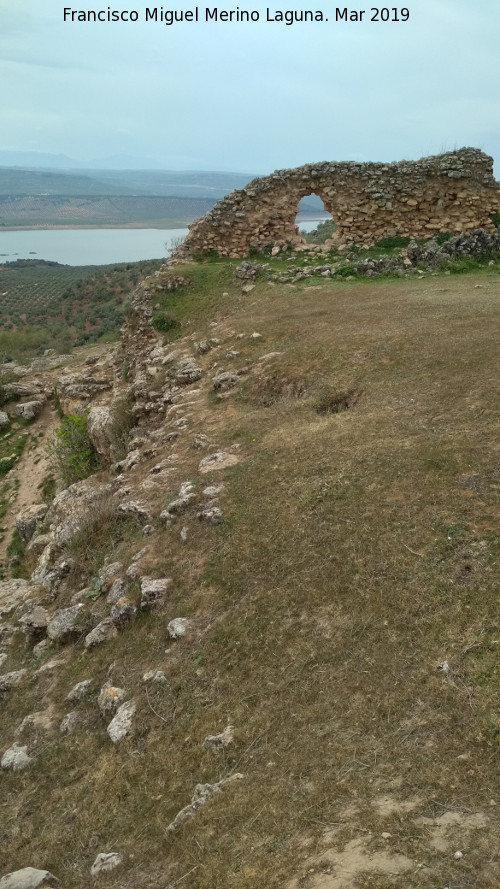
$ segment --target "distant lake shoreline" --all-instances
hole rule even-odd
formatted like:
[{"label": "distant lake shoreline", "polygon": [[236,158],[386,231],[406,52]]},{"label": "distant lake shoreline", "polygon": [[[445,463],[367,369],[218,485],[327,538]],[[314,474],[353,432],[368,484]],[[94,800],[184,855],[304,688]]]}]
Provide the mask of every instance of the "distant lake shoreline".
[{"label": "distant lake shoreline", "polygon": [[185,229],[187,224],[168,220],[164,222],[138,223],[133,222],[122,224],[88,224],[74,225],[52,224],[44,224],[24,226],[20,226],[0,225],[0,233],[5,232],[30,231],[52,231],[63,230],[67,231],[94,230],[115,230],[119,229],[128,230],[148,230],[152,229],[161,230]]},{"label": "distant lake shoreline", "polygon": [[[104,265],[133,262],[151,259],[166,259],[171,248],[176,246],[188,233],[188,228],[175,226],[167,228],[151,226],[147,228],[134,224],[125,226],[58,226],[9,229],[0,225],[0,264],[21,259],[41,259],[74,266],[95,265]],[[323,216],[309,217],[304,215],[297,220],[301,230],[311,230],[328,217]]]}]

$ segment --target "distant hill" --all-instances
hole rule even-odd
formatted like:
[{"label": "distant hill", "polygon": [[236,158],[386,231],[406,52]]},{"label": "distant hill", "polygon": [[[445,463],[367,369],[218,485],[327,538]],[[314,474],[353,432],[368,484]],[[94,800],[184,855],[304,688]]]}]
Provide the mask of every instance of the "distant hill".
[{"label": "distant hill", "polygon": [[78,196],[5,196],[0,196],[0,226],[65,225],[71,226],[84,225],[98,225],[163,224],[167,227],[183,226],[204,214],[214,205],[214,200],[178,197],[120,195]]},{"label": "distant hill", "polygon": [[134,190],[125,184],[115,185],[113,183],[100,181],[87,174],[71,172],[66,173],[43,170],[32,170],[17,168],[8,168],[0,167],[0,195],[7,195],[11,196],[20,195],[26,196],[45,195],[72,195],[133,194]]},{"label": "distant hill", "polygon": [[[243,188],[251,179],[252,175],[218,171],[119,170],[55,170],[0,166],[0,226],[62,225],[103,225],[160,224],[166,227],[183,226],[204,215],[216,202],[235,189]],[[305,215],[317,215],[323,210],[322,202],[315,194],[300,201],[300,212]]]},{"label": "distant hill", "polygon": [[41,194],[60,195],[104,195],[125,194],[209,198],[217,201],[232,190],[243,187],[253,178],[251,174],[242,174],[227,172],[140,170],[115,170],[93,169],[53,170],[28,167],[0,166],[0,194],[13,195],[37,195]]}]

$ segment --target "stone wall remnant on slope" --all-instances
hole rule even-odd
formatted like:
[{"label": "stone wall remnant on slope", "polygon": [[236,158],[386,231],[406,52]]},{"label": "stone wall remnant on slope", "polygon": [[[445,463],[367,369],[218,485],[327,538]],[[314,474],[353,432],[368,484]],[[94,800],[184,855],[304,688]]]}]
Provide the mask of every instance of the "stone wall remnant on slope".
[{"label": "stone wall remnant on slope", "polygon": [[313,193],[320,197],[336,225],[336,243],[355,243],[368,246],[388,234],[416,237],[429,237],[441,231],[465,232],[478,228],[494,231],[490,215],[500,210],[500,186],[493,177],[493,159],[478,149],[464,148],[456,151],[419,160],[388,163],[326,162],[277,171],[268,176],[253,179],[245,188],[233,191],[216,204],[206,215],[192,224],[184,242],[173,254],[173,258],[181,260],[212,250],[223,256],[239,257],[247,255],[250,248],[261,249],[270,244],[299,246],[303,241],[295,224],[299,200]]}]

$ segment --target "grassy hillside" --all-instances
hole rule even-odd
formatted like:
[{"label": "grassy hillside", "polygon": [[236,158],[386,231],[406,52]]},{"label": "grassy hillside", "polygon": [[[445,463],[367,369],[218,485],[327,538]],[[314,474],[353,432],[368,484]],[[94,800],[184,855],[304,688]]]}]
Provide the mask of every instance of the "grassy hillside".
[{"label": "grassy hillside", "polygon": [[[154,294],[159,308],[182,323],[175,345],[180,354],[194,354],[203,373],[163,418],[152,413],[142,421],[143,455],[123,482],[150,512],[151,533],[145,538],[134,522],[117,530],[103,508],[61,554],[74,561],[56,604],[65,608],[78,588],[91,584],[86,609],[103,609],[105,597],[90,583],[105,557],[128,566],[137,551],[142,575],[174,579],[161,608],[144,613],[107,643],[89,652],[80,637],[71,645],[52,644],[37,660],[18,634],[2,670],[28,668],[28,678],[6,696],[0,728],[0,750],[12,744],[13,730],[29,712],[42,710],[54,725],[35,736],[36,761],[22,773],[2,772],[3,825],[0,829],[0,873],[31,864],[47,868],[72,889],[88,886],[90,866],[99,851],[117,851],[124,857],[119,869],[99,877],[100,885],[124,889],[261,889],[497,889],[500,877],[498,594],[499,547],[498,358],[499,263],[471,275],[424,275],[408,279],[302,281],[282,284],[259,279],[246,294],[233,276],[235,261],[216,261],[175,268],[191,281],[185,288]],[[136,700],[137,712],[130,736],[112,746],[95,701],[100,687],[110,681]],[[217,525],[201,521],[195,504],[167,525],[159,517],[185,480],[192,480],[196,505],[206,485],[218,485],[223,520]],[[167,827],[190,800],[195,784],[214,782],[240,773],[176,832]],[[60,734],[59,721],[73,707],[65,699],[75,682],[92,678],[92,692],[76,706],[79,722],[74,734]],[[234,465],[202,475],[200,458],[219,450],[235,455]],[[234,740],[214,753],[202,741],[234,725]],[[191,620],[186,636],[173,643],[166,624],[180,615]],[[215,372],[240,371],[231,389],[221,393],[211,384]],[[211,352],[194,353],[193,342],[215,337]],[[205,451],[193,446],[200,433],[210,440]],[[108,470],[93,477],[92,485],[110,481]],[[35,675],[34,670],[56,658],[60,664]],[[154,384],[170,365],[159,362]],[[160,669],[165,681],[143,678]]]},{"label": "grassy hillside", "polygon": [[66,351],[73,346],[95,341],[104,336],[116,338],[124,317],[126,299],[137,282],[146,274],[150,274],[162,265],[162,260],[155,260],[105,266],[69,266],[37,260],[20,260],[0,265],[0,357],[24,361],[43,348],[54,347],[60,351]]}]

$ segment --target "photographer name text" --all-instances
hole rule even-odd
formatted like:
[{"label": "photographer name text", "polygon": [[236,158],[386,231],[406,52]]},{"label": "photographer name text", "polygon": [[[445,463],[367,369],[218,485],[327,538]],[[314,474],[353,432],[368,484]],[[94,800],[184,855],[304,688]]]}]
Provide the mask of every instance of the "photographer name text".
[{"label": "photographer name text", "polygon": [[200,22],[249,24],[259,22],[276,23],[288,26],[299,23],[327,22],[332,21],[339,24],[372,22],[377,23],[404,23],[410,21],[410,8],[384,7],[380,8],[354,9],[339,7],[328,11],[304,9],[284,10],[268,8],[263,12],[237,7],[233,9],[222,9],[218,7],[196,7],[188,9],[165,9],[161,7],[146,8],[140,12],[136,10],[120,10],[108,8],[97,10],[83,10],[63,7],[63,21],[67,23],[109,23],[116,22],[133,23],[141,21],[149,23],[162,24],[170,27],[180,23],[195,23]]}]

